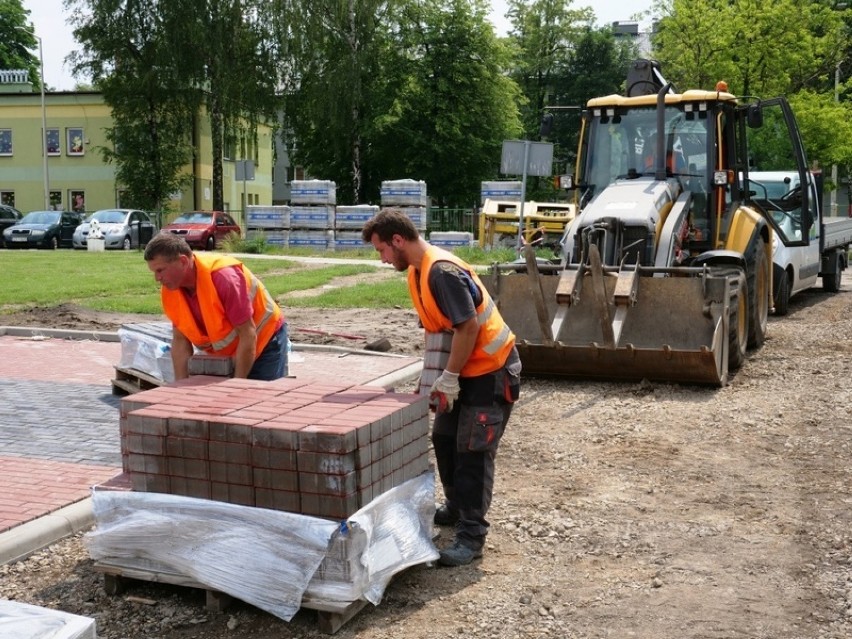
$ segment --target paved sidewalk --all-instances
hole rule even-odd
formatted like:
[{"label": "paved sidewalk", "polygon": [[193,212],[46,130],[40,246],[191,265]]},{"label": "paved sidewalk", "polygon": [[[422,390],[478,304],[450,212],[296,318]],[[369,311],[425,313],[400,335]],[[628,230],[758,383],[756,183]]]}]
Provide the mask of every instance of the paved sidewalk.
[{"label": "paved sidewalk", "polygon": [[[91,487],[117,475],[121,469],[119,434],[119,397],[111,392],[116,366],[121,361],[121,347],[116,334],[28,329],[13,329],[27,335],[15,335],[0,326],[0,564],[17,560],[70,534],[88,528],[92,522],[89,500]],[[379,384],[388,387],[419,374],[421,360],[411,357],[387,357],[348,350],[305,346],[305,350],[294,351],[290,372],[298,377],[349,379],[354,383]],[[76,339],[60,338],[72,333]]]},{"label": "paved sidewalk", "polygon": [[0,339],[0,490],[0,563],[13,560],[63,536],[75,532],[89,523],[86,517],[63,515],[61,511],[88,499],[92,485],[113,477],[121,469],[118,432],[118,398],[111,392],[111,380],[120,357],[121,343],[93,339],[79,340],[3,335]]}]

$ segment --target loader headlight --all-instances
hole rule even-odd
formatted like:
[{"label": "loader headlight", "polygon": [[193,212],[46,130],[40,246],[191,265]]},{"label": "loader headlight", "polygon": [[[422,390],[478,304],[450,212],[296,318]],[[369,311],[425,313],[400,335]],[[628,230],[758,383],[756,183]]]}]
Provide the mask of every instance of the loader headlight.
[{"label": "loader headlight", "polygon": [[714,186],[727,186],[730,182],[730,171],[715,171],[713,175],[713,180]]}]

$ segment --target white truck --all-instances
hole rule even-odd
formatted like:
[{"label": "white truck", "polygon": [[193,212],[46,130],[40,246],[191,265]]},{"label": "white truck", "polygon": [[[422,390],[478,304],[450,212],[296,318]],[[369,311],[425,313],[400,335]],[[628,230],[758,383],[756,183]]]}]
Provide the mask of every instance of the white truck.
[{"label": "white truck", "polygon": [[807,209],[802,209],[802,187],[800,173],[793,171],[750,171],[748,175],[749,189],[755,200],[775,220],[772,251],[773,263],[773,291],[774,311],[776,315],[787,315],[790,297],[815,285],[818,278],[822,278],[823,290],[834,293],[839,290],[842,272],[848,265],[848,253],[852,238],[852,218],[823,217],[820,194],[814,174],[807,171]]}]

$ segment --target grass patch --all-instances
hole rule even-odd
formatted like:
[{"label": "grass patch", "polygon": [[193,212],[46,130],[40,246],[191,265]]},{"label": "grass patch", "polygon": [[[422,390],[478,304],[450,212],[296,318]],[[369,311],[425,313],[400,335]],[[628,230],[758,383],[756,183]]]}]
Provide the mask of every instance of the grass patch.
[{"label": "grass patch", "polygon": [[288,298],[282,302],[286,313],[286,307],[356,308],[413,308],[408,291],[406,279],[401,277],[382,282],[370,283],[358,283],[351,286],[334,288],[315,296]]},{"label": "grass patch", "polygon": [[[4,276],[4,284],[0,289],[0,313],[17,311],[27,307],[72,304],[100,311],[157,315],[162,313],[159,288],[139,251],[96,252],[60,250],[56,251],[0,250],[0,271]],[[290,292],[320,287],[337,278],[377,271],[378,267],[368,264],[315,266],[288,260],[263,258],[247,258],[242,261],[258,276],[273,296],[279,297]],[[368,292],[356,286],[330,290],[327,294],[299,300],[298,306],[361,306],[368,305],[392,307],[400,302],[396,298],[404,280],[400,278],[401,282],[391,281],[370,286]],[[358,292],[347,296],[340,293],[354,287]],[[331,295],[332,302],[326,302],[326,295]],[[390,287],[388,292],[381,292],[384,286]]]}]

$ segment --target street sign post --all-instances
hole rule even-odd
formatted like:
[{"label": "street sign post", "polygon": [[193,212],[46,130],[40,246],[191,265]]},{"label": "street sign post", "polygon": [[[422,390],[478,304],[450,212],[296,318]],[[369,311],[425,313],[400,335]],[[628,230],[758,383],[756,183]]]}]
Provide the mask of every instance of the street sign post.
[{"label": "street sign post", "polygon": [[521,201],[519,211],[517,250],[520,256],[523,246],[524,205],[526,198],[526,181],[528,175],[537,176],[552,176],[553,152],[553,143],[533,142],[526,140],[505,140],[502,147],[501,164],[501,173],[508,175],[522,175]]}]

